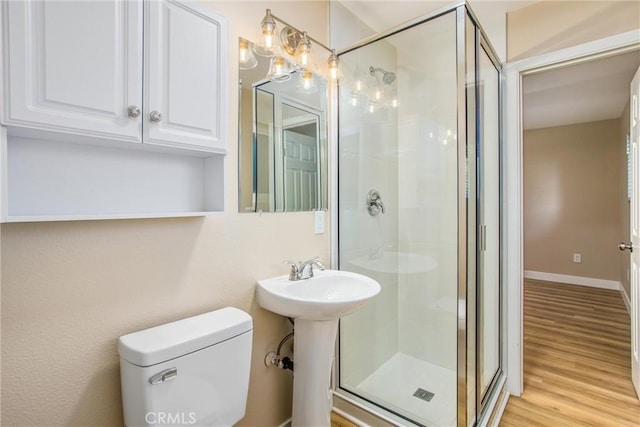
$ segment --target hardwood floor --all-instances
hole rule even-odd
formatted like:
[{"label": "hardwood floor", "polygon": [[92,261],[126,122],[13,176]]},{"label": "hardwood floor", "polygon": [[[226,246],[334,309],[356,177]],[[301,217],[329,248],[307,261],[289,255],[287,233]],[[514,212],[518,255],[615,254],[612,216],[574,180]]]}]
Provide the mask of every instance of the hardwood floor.
[{"label": "hardwood floor", "polygon": [[530,280],[526,280],[524,290],[524,392],[520,398],[511,396],[499,426],[505,427],[554,426],[640,426],[640,405],[630,379],[630,341],[629,318],[620,293],[615,291]]},{"label": "hardwood floor", "polygon": [[331,427],[357,427],[357,425],[350,421],[333,412],[331,414]]}]

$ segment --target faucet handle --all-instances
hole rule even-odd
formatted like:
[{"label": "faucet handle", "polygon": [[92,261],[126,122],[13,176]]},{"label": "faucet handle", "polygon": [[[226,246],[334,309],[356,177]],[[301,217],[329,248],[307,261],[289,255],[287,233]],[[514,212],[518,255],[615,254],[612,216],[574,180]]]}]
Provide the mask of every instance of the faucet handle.
[{"label": "faucet handle", "polygon": [[294,281],[298,280],[300,271],[298,263],[289,260],[285,260],[284,262],[283,260],[283,264],[289,264],[291,268],[290,271],[289,276],[289,280]]}]

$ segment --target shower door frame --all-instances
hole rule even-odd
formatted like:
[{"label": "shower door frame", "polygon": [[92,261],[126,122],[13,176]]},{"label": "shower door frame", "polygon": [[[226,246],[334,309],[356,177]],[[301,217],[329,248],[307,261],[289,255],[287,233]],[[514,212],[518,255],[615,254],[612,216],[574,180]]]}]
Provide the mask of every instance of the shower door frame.
[{"label": "shower door frame", "polygon": [[[456,405],[457,411],[456,422],[459,427],[467,427],[468,394],[467,369],[467,284],[468,280],[467,263],[467,209],[466,188],[467,160],[466,155],[467,141],[466,62],[467,49],[466,44],[467,18],[471,19],[475,32],[475,80],[477,84],[479,73],[478,49],[484,48],[499,73],[499,111],[500,201],[499,238],[500,246],[499,325],[499,368],[487,389],[486,398],[482,398],[477,391],[477,363],[476,367],[476,398],[474,402],[476,406],[474,425],[480,421],[485,423],[497,402],[497,396],[505,385],[504,366],[504,349],[505,324],[503,290],[503,242],[505,237],[502,211],[503,191],[502,187],[503,139],[502,121],[503,115],[503,91],[504,81],[503,68],[498,56],[489,41],[475,14],[466,1],[462,1],[406,22],[381,33],[376,34],[337,52],[338,58],[342,55],[433,20],[450,13],[456,13],[456,40],[457,104],[464,107],[464,114],[460,114],[460,108],[457,109],[457,118],[458,152],[457,156],[458,174],[458,275],[457,279],[458,299],[457,330],[457,400]],[[332,267],[338,269],[340,264],[339,247],[339,214],[338,203],[339,197],[338,166],[339,162],[338,147],[339,142],[338,91],[334,84],[331,90],[331,111],[333,148],[331,174],[331,216],[336,219],[331,234]],[[332,393],[351,404],[392,425],[399,425],[395,414],[381,407],[381,409],[394,417],[372,411],[369,401],[339,387],[339,340],[338,338],[334,355],[332,382]],[[477,113],[478,101],[476,96],[475,107]],[[475,356],[478,357],[476,340]],[[421,425],[409,420],[414,425]],[[476,139],[478,132],[478,125],[476,129]]]}]

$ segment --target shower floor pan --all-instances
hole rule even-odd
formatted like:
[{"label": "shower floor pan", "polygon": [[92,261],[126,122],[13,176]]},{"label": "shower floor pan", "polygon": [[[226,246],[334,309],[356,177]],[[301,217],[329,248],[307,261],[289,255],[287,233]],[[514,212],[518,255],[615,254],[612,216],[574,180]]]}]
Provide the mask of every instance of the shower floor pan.
[{"label": "shower floor pan", "polygon": [[456,375],[455,371],[440,367],[417,358],[398,352],[376,370],[357,386],[358,393],[388,409],[427,426],[447,427],[456,425]]}]

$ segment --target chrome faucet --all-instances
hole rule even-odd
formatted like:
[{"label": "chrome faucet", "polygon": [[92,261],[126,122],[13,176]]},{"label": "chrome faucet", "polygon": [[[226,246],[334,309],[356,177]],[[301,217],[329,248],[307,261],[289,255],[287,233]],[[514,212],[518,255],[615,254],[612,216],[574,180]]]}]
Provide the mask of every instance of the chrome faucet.
[{"label": "chrome faucet", "polygon": [[297,263],[290,261],[283,261],[287,264],[290,264],[291,268],[289,276],[289,281],[295,281],[307,279],[314,277],[313,270],[314,265],[321,270],[325,270],[325,266],[319,259],[319,257],[314,257],[306,261]]}]

